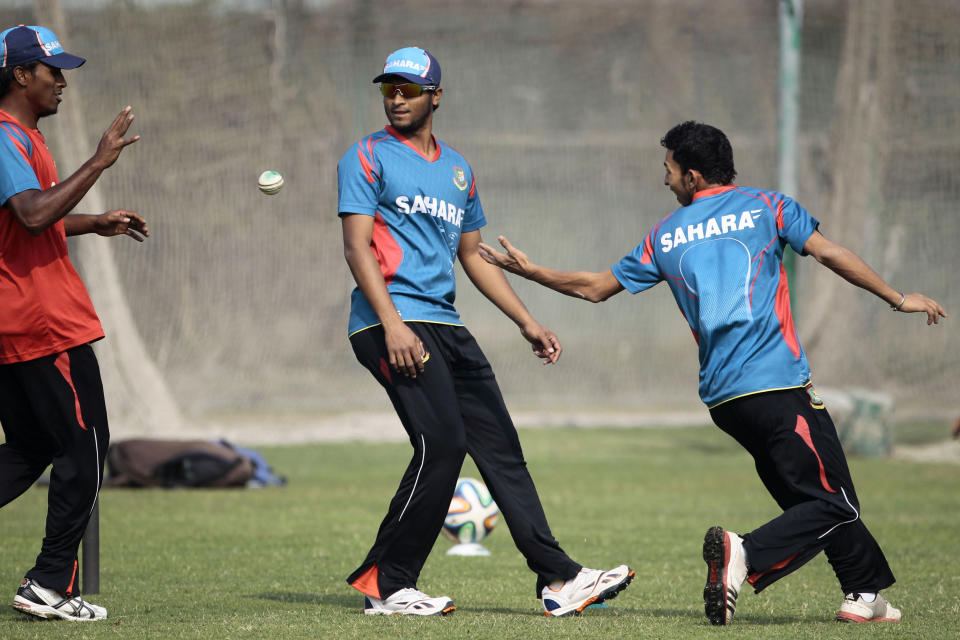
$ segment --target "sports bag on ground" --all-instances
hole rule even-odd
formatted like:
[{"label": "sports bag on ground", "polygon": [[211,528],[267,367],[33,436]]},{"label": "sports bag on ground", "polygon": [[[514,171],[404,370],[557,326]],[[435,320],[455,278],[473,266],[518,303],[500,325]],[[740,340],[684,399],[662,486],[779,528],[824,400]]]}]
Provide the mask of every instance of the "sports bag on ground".
[{"label": "sports bag on ground", "polygon": [[108,475],[103,486],[124,487],[245,487],[254,475],[254,463],[225,444],[199,440],[185,441],[150,439],[127,439],[111,444],[107,458]]}]

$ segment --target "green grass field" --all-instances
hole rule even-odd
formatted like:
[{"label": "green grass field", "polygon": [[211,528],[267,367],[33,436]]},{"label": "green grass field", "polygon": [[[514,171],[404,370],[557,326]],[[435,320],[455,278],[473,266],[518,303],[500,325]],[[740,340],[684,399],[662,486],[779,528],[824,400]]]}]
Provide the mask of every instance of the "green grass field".
[{"label": "green grass field", "polygon": [[[418,584],[427,593],[450,595],[459,607],[450,617],[418,619],[361,615],[361,596],[343,581],[364,556],[410,452],[407,444],[334,444],[260,448],[274,467],[291,479],[288,488],[257,490],[104,490],[101,501],[101,594],[89,599],[110,609],[110,619],[95,623],[32,620],[5,605],[0,611],[0,639],[9,640],[37,638],[208,639],[443,638],[956,638],[960,629],[960,512],[960,465],[928,465],[871,459],[850,460],[865,520],[883,546],[900,581],[885,593],[905,614],[902,624],[842,625],[832,621],[842,596],[823,556],[760,594],[742,594],[734,626],[714,629],[704,618],[701,594],[706,570],[700,556],[703,532],[713,523],[745,531],[778,513],[760,485],[748,456],[716,428],[663,430],[530,430],[522,433],[526,456],[555,534],[567,552],[586,566],[606,568],[627,561],[637,572],[637,580],[606,608],[590,608],[579,618],[547,619],[534,595],[534,577],[512,544],[503,522],[485,542],[491,558],[446,557],[447,540],[439,540]],[[37,552],[43,529],[45,489],[35,488],[0,512],[0,582],[10,599]],[[462,475],[476,473],[469,460]]]}]

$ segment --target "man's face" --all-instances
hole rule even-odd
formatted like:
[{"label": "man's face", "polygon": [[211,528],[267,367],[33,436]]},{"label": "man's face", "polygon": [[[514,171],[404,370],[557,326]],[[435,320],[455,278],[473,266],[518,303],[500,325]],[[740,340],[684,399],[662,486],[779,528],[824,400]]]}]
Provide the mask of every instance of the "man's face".
[{"label": "man's face", "polygon": [[40,63],[31,71],[25,71],[26,87],[26,97],[38,117],[42,117],[55,114],[62,99],[61,95],[64,88],[67,84],[62,72],[60,69]]},{"label": "man's face", "polygon": [[667,150],[664,164],[666,172],[664,182],[674,194],[681,206],[687,206],[692,203],[695,190],[695,179],[690,171],[684,173],[679,165],[673,160],[673,150]]},{"label": "man's face", "polygon": [[[383,97],[385,113],[392,127],[404,134],[412,134],[423,128],[431,118],[434,107],[438,104],[443,91],[439,87],[433,91],[424,91],[417,97],[405,98],[399,90],[394,91],[392,95]],[[405,83],[403,79],[395,79],[398,84]]]}]

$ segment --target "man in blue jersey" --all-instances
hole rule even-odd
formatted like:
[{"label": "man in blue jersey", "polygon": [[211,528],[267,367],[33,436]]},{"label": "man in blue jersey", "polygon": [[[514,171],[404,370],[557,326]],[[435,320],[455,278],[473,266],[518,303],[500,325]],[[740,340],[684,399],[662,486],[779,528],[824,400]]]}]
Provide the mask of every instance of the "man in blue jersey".
[{"label": "man in blue jersey", "polygon": [[605,273],[559,271],[535,265],[501,235],[506,254],[481,243],[481,256],[489,262],[562,293],[599,303],[625,289],[635,294],[666,280],[700,348],[700,394],[716,424],[752,453],[761,479],[784,513],[742,537],[720,527],[709,528],[702,549],[709,573],[704,593],[705,611],[712,624],[725,625],[732,620],[742,582],[747,579],[757,592],[806,563],[824,550],[845,594],[837,619],[843,621],[898,621],[901,614],[878,593],[895,580],[882,551],[861,520],[859,504],[835,427],[810,381],[810,370],[794,329],[782,256],[787,243],[800,255],[810,255],[842,277],[888,302],[894,311],[927,313],[928,325],[947,315],[938,303],[918,293],[903,294],[892,288],[855,254],[820,235],[817,222],[798,203],[780,193],[736,186],[731,145],[722,131],[702,123],[684,122],[671,129],[660,142],[666,148],[665,181],[682,206],[656,224],[641,244]]},{"label": "man in blue jersey", "polygon": [[455,608],[448,597],[430,597],[416,588],[420,571],[443,525],[466,452],[471,455],[507,523],[513,539],[537,577],[537,592],[548,616],[578,615],[589,604],[611,598],[628,585],[635,573],[624,564],[608,571],[587,569],[570,559],[553,538],[491,367],[454,308],[456,259],[475,286],[515,323],[545,365],[557,362],[562,348],[555,334],[537,323],[509,285],[501,270],[486,263],[477,253],[485,220],[472,169],[458,152],[432,135],[432,118],[442,96],[440,67],[433,55],[415,46],[392,52],[378,77],[389,125],[352,146],[338,163],[339,213],[342,221],[345,257],[358,286],[352,291],[349,336],[355,355],[385,389],[415,449],[369,554],[346,581],[364,594],[364,614],[443,615]]}]

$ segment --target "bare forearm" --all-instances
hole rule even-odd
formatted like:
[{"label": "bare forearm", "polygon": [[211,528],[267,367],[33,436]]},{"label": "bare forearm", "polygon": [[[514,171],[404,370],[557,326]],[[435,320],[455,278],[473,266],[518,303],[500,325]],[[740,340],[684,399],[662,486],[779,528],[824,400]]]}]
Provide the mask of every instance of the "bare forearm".
[{"label": "bare forearm", "polygon": [[21,224],[33,235],[38,235],[63,218],[76,206],[104,171],[115,162],[124,148],[138,140],[139,136],[123,138],[133,119],[131,107],[127,105],[116,117],[104,133],[93,156],[63,182],[44,190],[29,190],[10,197],[6,205]]},{"label": "bare forearm", "polygon": [[523,327],[534,319],[507,280],[501,269],[487,263],[478,258],[461,263],[467,275],[480,292],[517,325]]},{"label": "bare forearm", "polygon": [[902,293],[896,290],[886,282],[864,261],[851,251],[840,245],[835,244],[830,250],[816,257],[818,261],[852,284],[868,291],[879,297],[892,306],[898,305],[901,301]]},{"label": "bare forearm", "polygon": [[562,271],[538,265],[531,264],[529,272],[524,277],[563,294],[596,303],[607,299],[615,292],[601,286],[606,274],[584,271]]},{"label": "bare forearm", "polygon": [[841,245],[828,241],[818,232],[814,232],[804,246],[805,252],[814,256],[817,261],[826,266],[851,283],[876,295],[892,306],[895,310],[907,313],[926,313],[928,325],[939,323],[940,318],[946,318],[947,314],[940,304],[920,293],[906,293],[895,290],[854,253]]},{"label": "bare forearm", "polygon": [[402,322],[389,294],[387,287],[378,263],[369,247],[357,246],[346,246],[345,251],[345,257],[349,267],[360,290],[385,327],[396,322]]},{"label": "bare forearm", "polygon": [[541,285],[566,295],[593,302],[602,302],[625,289],[610,270],[600,273],[584,271],[562,271],[537,265],[531,262],[525,253],[513,247],[503,235],[497,239],[507,252],[503,254],[483,242],[477,243],[478,254],[484,262],[536,282]]},{"label": "bare forearm", "polygon": [[75,236],[95,232],[95,224],[96,216],[88,214],[68,214],[63,219],[65,231],[67,236]]},{"label": "bare forearm", "polygon": [[[11,210],[23,226],[33,235],[38,235],[63,218],[76,206],[100,176],[104,168],[91,159],[65,181],[48,189],[41,191],[33,190],[21,193],[10,198],[9,204]],[[77,221],[78,225],[91,225],[86,231],[76,230],[72,233],[68,230],[68,236],[92,231],[92,221]]]}]

